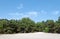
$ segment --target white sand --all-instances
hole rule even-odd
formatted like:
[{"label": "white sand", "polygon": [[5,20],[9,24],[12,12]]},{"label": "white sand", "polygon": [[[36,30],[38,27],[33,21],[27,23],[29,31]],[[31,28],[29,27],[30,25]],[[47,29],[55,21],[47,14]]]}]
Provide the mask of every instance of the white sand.
[{"label": "white sand", "polygon": [[48,33],[39,32],[35,33],[30,33],[18,34],[6,34],[0,35],[0,39],[60,39],[60,34],[54,34]]}]

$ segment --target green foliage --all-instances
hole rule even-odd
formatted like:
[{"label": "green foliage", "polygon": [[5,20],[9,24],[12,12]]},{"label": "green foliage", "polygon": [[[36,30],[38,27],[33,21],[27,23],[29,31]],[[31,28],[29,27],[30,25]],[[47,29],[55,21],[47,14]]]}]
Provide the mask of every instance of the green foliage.
[{"label": "green foliage", "polygon": [[47,20],[46,23],[49,28],[49,32],[55,33],[54,32],[54,30],[55,24],[53,20]]},{"label": "green foliage", "polygon": [[19,23],[20,24],[19,27],[20,25],[20,30],[25,33],[32,32],[34,31],[35,23],[35,22],[28,18],[22,18]]},{"label": "green foliage", "polygon": [[46,28],[42,31],[46,32],[49,32],[49,28],[47,27],[44,27]]},{"label": "green foliage", "polygon": [[29,18],[23,18],[20,20],[12,20],[14,19],[10,20],[4,19],[0,19],[0,34],[7,34],[20,33],[24,33],[37,32],[42,32],[55,33],[60,33],[60,16],[57,21],[54,22],[54,20],[50,20],[39,22],[35,23],[34,21]]}]

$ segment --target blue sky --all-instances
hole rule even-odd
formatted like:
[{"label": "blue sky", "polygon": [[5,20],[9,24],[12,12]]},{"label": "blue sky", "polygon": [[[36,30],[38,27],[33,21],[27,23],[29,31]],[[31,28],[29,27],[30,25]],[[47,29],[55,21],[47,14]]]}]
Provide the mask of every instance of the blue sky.
[{"label": "blue sky", "polygon": [[24,17],[28,17],[33,20],[37,22],[40,21],[51,19],[53,20],[57,20],[60,15],[60,0],[0,0],[0,18],[3,19],[20,19]]}]

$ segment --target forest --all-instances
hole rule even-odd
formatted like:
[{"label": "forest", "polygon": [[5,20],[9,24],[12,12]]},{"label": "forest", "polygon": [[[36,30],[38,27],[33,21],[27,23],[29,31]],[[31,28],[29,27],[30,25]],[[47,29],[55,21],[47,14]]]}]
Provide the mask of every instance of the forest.
[{"label": "forest", "polygon": [[60,33],[60,17],[58,17],[58,18],[56,21],[52,20],[48,20],[40,22],[36,22],[27,17],[28,18],[23,18],[19,20],[10,19],[12,20],[4,19],[0,19],[0,34],[8,34],[21,33],[27,33],[40,32],[53,33]]}]

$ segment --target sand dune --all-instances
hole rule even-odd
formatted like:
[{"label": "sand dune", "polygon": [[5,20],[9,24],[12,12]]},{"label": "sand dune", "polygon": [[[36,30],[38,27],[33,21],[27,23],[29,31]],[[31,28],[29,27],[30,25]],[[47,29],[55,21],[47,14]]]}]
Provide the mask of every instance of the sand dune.
[{"label": "sand dune", "polygon": [[6,34],[0,35],[0,39],[60,39],[60,34],[54,34],[48,33],[39,32],[35,33],[25,33],[21,34],[23,33],[13,34]]}]

